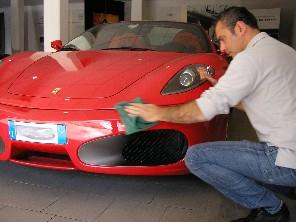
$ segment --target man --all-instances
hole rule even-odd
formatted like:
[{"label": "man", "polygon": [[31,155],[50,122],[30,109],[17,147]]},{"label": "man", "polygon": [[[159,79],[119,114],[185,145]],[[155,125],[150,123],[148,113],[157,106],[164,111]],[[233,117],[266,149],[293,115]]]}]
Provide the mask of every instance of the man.
[{"label": "man", "polygon": [[185,161],[188,168],[192,173],[213,186],[222,193],[242,206],[252,209],[250,214],[245,218],[237,219],[232,222],[289,222],[289,212],[287,206],[276,195],[261,184],[269,184],[296,187],[296,52],[290,47],[272,38],[265,33],[259,31],[256,19],[245,7],[232,7],[227,9],[218,16],[215,26],[216,35],[220,43],[220,48],[233,58],[224,76],[198,99],[182,105],[173,107],[159,107],[152,104],[134,104],[125,108],[129,115],[139,116],[148,121],[165,121],[181,123],[188,123],[208,121],[218,114],[228,113],[231,107],[241,104],[257,133],[260,142],[240,141],[230,141],[212,142],[196,145],[189,149],[185,157]]}]

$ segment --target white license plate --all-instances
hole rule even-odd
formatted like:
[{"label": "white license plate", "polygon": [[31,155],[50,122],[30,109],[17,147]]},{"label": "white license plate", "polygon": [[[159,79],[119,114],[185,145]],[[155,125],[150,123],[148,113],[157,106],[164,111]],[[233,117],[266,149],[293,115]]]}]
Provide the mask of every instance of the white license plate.
[{"label": "white license plate", "polygon": [[22,122],[20,121],[8,120],[9,135],[11,140],[42,143],[47,144],[67,144],[66,127],[64,124],[53,124]]}]

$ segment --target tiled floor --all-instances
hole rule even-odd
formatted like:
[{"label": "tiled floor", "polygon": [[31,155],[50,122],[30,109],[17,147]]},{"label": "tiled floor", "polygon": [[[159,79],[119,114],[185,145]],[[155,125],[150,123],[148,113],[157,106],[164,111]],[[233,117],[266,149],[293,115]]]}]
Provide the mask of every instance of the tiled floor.
[{"label": "tiled floor", "polygon": [[[184,176],[154,177],[119,176],[90,174],[79,172],[57,171],[26,167],[3,162],[0,165],[0,222],[126,222],[219,222],[228,221],[234,218],[245,215],[248,211],[228,200],[209,186],[191,175]],[[232,117],[230,128],[230,139],[256,139],[250,127],[243,114],[235,112]],[[292,222],[296,222],[296,201],[292,201],[285,198],[292,214]]]}]

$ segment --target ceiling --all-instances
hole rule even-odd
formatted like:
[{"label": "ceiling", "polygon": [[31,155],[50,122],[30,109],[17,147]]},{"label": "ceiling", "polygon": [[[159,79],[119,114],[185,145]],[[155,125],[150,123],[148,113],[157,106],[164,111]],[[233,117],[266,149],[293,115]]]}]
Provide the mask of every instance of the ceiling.
[{"label": "ceiling", "polygon": [[[289,7],[296,8],[296,1],[292,0],[268,0],[268,6],[265,1],[247,0],[198,0],[200,1],[192,0],[185,0],[189,5],[194,4],[194,2],[198,2],[200,4],[232,4],[241,5],[252,8],[272,8],[277,7],[282,8]],[[32,5],[39,4],[43,2],[43,0],[25,0],[25,5]],[[10,5],[10,0],[0,0],[0,8],[9,7]],[[132,0],[120,0],[127,2]],[[146,1],[153,1],[151,0],[143,0]],[[71,3],[72,0],[70,0]]]}]

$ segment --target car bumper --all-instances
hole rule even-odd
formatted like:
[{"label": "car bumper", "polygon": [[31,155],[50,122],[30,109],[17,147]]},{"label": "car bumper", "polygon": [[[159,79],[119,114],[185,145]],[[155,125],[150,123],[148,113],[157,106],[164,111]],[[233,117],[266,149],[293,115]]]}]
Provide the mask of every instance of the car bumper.
[{"label": "car bumper", "polygon": [[[16,163],[31,166],[54,169],[71,170],[78,170],[96,173],[133,175],[172,175],[188,173],[183,159],[188,148],[192,145],[207,141],[220,140],[224,140],[226,135],[228,116],[224,115],[219,116],[210,121],[196,124],[175,124],[163,122],[145,131],[129,135],[125,135],[125,130],[124,126],[121,122],[118,114],[115,109],[105,110],[42,110],[9,106],[0,104],[0,160],[7,160]],[[9,136],[8,120],[42,124],[62,124],[66,126],[66,144],[44,144],[36,142],[32,142],[13,140]]]},{"label": "car bumper", "polygon": [[[24,165],[44,168],[68,170],[79,170],[96,173],[138,175],[160,175],[183,174],[188,172],[184,164],[183,159],[189,144],[188,139],[185,134],[189,131],[181,124],[178,125],[162,123],[154,127],[149,130],[129,135],[125,135],[125,130],[116,111],[112,110],[65,111],[51,110],[40,110],[23,108],[19,108],[0,105],[0,160],[7,160],[15,163]],[[10,139],[8,121],[18,121],[42,124],[46,123],[55,124],[66,124],[67,144],[56,144],[22,141]]]}]

